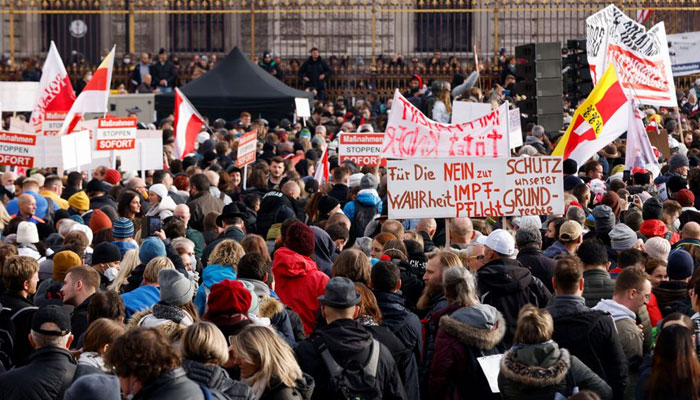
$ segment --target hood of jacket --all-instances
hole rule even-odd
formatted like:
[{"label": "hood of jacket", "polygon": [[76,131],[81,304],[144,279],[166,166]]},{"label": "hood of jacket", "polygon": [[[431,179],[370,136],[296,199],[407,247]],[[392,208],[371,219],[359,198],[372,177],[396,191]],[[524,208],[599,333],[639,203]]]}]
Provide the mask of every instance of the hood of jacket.
[{"label": "hood of jacket", "polygon": [[460,308],[451,314],[443,316],[440,320],[439,326],[446,334],[451,336],[467,346],[474,347],[485,350],[489,350],[495,347],[502,339],[505,333],[506,328],[506,324],[504,319],[500,312],[491,306],[483,304],[478,304],[473,306]]},{"label": "hood of jacket", "polygon": [[332,257],[336,250],[336,245],[325,231],[315,226],[310,227],[313,231],[315,239],[314,258],[319,269],[329,274],[333,263]]},{"label": "hood of jacket", "polygon": [[[315,383],[313,377],[303,371],[302,374],[303,376],[295,381],[295,388],[301,397],[302,400],[310,400],[312,396]],[[284,384],[277,376],[272,376],[270,380],[269,387],[269,391],[274,392],[281,386],[284,386]]]},{"label": "hood of jacket", "polygon": [[363,189],[358,192],[356,197],[356,201],[363,205],[368,206],[377,206],[381,204],[381,200],[376,189]]},{"label": "hood of jacket", "polygon": [[504,377],[511,380],[528,386],[537,387],[546,387],[554,385],[560,382],[565,378],[570,366],[570,353],[565,349],[560,349],[555,342],[550,341],[544,343],[533,345],[527,345],[520,347],[516,346],[506,352],[501,361],[501,366],[500,370]]},{"label": "hood of jacket", "polygon": [[680,281],[664,281],[657,286],[652,288],[653,295],[655,295],[660,306],[666,305],[674,301],[687,297],[687,283]]},{"label": "hood of jacket", "polygon": [[372,341],[372,335],[364,328],[360,324],[357,320],[345,319],[339,319],[315,331],[316,334],[320,335],[328,346],[329,350],[341,360],[343,357],[357,354],[369,347]]},{"label": "hood of jacket", "polygon": [[232,266],[224,266],[216,264],[210,264],[203,270],[202,275],[203,284],[209,288],[213,285],[226,279],[236,280],[236,273]]},{"label": "hood of jacket", "polygon": [[636,314],[632,311],[623,305],[618,303],[611,299],[601,299],[597,305],[592,308],[596,310],[607,312],[611,315],[614,321],[622,320],[626,318],[635,321],[636,319]]},{"label": "hood of jacket", "polygon": [[254,292],[258,297],[261,301],[265,297],[270,297],[270,289],[265,282],[259,280],[253,279],[242,278],[238,278],[238,280],[247,282],[252,284],[254,288]]},{"label": "hood of jacket", "polygon": [[532,279],[532,275],[528,269],[521,267],[520,263],[512,259],[498,259],[488,263],[477,272],[479,286],[483,288],[482,295],[487,291],[502,294],[509,294],[521,291],[531,283]]},{"label": "hood of jacket", "polygon": [[158,215],[161,211],[167,211],[174,212],[177,205],[174,201],[170,196],[166,196],[154,207],[150,208],[146,214],[148,216],[154,216]]},{"label": "hood of jacket", "polygon": [[289,278],[293,278],[301,276],[305,276],[318,269],[314,261],[285,247],[282,247],[275,251],[273,265],[273,270],[275,271],[281,276]]}]

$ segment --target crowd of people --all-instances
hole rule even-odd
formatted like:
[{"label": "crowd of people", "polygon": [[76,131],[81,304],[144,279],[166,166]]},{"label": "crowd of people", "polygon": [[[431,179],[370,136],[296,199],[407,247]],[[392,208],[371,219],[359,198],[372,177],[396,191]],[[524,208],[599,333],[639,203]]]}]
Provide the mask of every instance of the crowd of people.
[{"label": "crowd of people", "polygon": [[[391,103],[372,97],[348,105],[343,97],[315,102],[308,122],[253,120],[248,112],[233,120],[207,121],[196,139],[196,151],[181,160],[173,157],[173,117],[156,123],[163,132],[163,168],[140,175],[126,164],[57,176],[54,169],[33,169],[20,176],[7,167],[0,177],[0,277],[0,398],[7,399],[414,399],[630,399],[700,398],[700,131],[696,113],[700,82],[686,95],[679,93],[680,110],[645,108],[646,124],[669,133],[669,154],[658,153],[659,162],[625,170],[625,137],[612,142],[581,166],[569,158],[562,163],[566,209],[563,215],[519,216],[505,218],[389,219],[386,168],[338,161],[339,132],[382,132]],[[474,74],[449,81],[426,82],[416,73],[403,95],[435,121],[450,122],[454,99],[498,104],[509,98],[516,77],[506,72],[502,83],[483,93]],[[517,156],[550,155],[558,134],[527,123]],[[134,68],[134,77],[172,91],[170,60],[163,50],[154,64]],[[239,136],[253,129],[258,137],[256,160],[244,170],[235,165]],[[321,96],[327,71],[313,48],[307,86]],[[317,167],[327,148],[329,181],[318,180]],[[497,366],[488,366],[489,356],[501,357]],[[274,70],[271,54],[261,60]]]}]

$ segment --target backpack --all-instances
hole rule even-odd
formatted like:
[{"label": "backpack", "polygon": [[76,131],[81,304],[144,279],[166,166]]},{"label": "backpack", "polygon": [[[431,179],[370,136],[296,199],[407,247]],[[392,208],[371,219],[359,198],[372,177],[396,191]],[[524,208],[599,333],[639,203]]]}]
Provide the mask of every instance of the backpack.
[{"label": "backpack", "polygon": [[372,340],[369,356],[364,365],[360,365],[356,360],[350,360],[344,367],[338,364],[329,352],[327,345],[319,335],[312,336],[312,342],[319,352],[322,360],[328,371],[330,376],[328,385],[329,393],[329,398],[334,398],[348,400],[359,400],[382,399],[382,394],[377,377],[380,353],[380,343],[375,339]]},{"label": "backpack", "polygon": [[363,237],[365,229],[370,222],[374,219],[378,212],[378,207],[375,205],[370,206],[364,205],[358,202],[359,201],[354,201],[355,209],[353,220],[351,226],[351,235],[355,238]]},{"label": "backpack", "polygon": [[[602,379],[606,380],[604,362],[600,357],[600,350],[596,349],[596,344],[591,340],[592,336],[593,330],[597,328],[600,322],[604,318],[611,318],[610,314],[600,311],[593,310],[585,312],[567,315],[554,319],[554,334],[552,339],[558,343],[560,347],[567,348],[572,356],[576,356],[594,372],[599,375]],[[558,327],[560,334],[556,334]]]},{"label": "backpack", "polygon": [[423,100],[423,106],[422,111],[426,116],[427,118],[431,119],[433,118],[432,114],[434,106],[438,99],[436,95],[432,94],[431,95]]},{"label": "backpack", "polygon": [[39,308],[35,306],[28,306],[18,310],[11,314],[11,310],[7,308],[3,308],[0,312],[0,362],[5,368],[7,370],[11,369],[14,365],[13,359],[14,349],[15,326],[14,321],[28,312],[34,311]]}]

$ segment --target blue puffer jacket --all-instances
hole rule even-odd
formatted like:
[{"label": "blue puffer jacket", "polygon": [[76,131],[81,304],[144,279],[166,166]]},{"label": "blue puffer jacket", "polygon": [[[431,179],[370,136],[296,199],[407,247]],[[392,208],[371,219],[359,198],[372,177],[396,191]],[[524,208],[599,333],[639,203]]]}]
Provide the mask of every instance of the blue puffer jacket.
[{"label": "blue puffer jacket", "polygon": [[[381,214],[382,208],[382,202],[380,197],[375,189],[363,189],[358,192],[356,197],[356,201],[363,205],[368,206],[377,206],[377,212]],[[355,205],[354,201],[349,201],[345,206],[343,210],[344,214],[348,217],[350,221],[353,221],[355,212]]]},{"label": "blue puffer jacket", "polygon": [[207,295],[213,285],[227,279],[232,280],[236,280],[237,275],[233,267],[229,266],[224,266],[216,264],[210,264],[202,271],[202,278],[203,284],[198,289],[194,302],[200,315],[203,315],[205,310],[207,299]]}]

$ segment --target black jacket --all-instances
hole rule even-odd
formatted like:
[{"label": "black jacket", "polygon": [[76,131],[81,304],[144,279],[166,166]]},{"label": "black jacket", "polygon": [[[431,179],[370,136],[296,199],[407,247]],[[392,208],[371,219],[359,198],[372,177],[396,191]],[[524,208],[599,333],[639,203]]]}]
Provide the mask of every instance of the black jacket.
[{"label": "black jacket", "polygon": [[348,201],[348,194],[349,188],[346,184],[340,183],[338,184],[334,184],[331,189],[328,193],[329,196],[333,197],[339,201],[342,209]]},{"label": "black jacket", "polygon": [[0,374],[0,399],[35,399],[39,400],[56,399],[62,399],[64,392],[72,382],[76,367],[76,363],[71,354],[67,350],[56,347],[43,347],[33,352],[30,357],[28,365]]},{"label": "black jacket", "polygon": [[428,311],[421,320],[424,331],[424,340],[422,352],[422,356],[420,360],[420,378],[421,394],[424,398],[427,394],[428,383],[434,350],[434,346],[435,338],[437,333],[439,320],[444,310],[448,309],[448,303],[442,290],[437,293],[432,295],[430,299],[430,307]]},{"label": "black jacket", "polygon": [[525,268],[529,269],[532,275],[540,280],[547,288],[551,292],[553,292],[552,280],[555,264],[554,260],[548,257],[544,256],[541,249],[533,247],[526,247],[519,251],[517,257],[517,261]]},{"label": "black jacket", "polygon": [[[33,349],[28,338],[31,328],[31,323],[34,313],[37,308],[31,301],[19,295],[5,293],[0,296],[0,304],[2,307],[2,312],[0,320],[0,330],[6,331],[12,338],[12,355],[11,353],[12,363],[16,366],[25,365],[28,361],[28,357]],[[13,314],[16,317],[12,318]],[[4,337],[3,340],[8,340]]]},{"label": "black jacket", "polygon": [[502,313],[507,325],[507,329],[503,342],[506,347],[511,346],[515,330],[519,311],[525,304],[532,304],[540,308],[548,304],[552,295],[540,280],[532,276],[530,271],[522,267],[517,260],[503,258],[490,261],[477,271],[477,281],[482,303],[493,306]]},{"label": "black jacket", "polygon": [[204,395],[199,385],[188,378],[185,370],[180,366],[175,369],[165,372],[158,377],[145,384],[143,388],[133,397],[133,400],[140,400],[144,399],[153,400],[204,400]]},{"label": "black jacket", "polygon": [[287,387],[278,377],[274,376],[270,379],[269,387],[261,396],[260,400],[311,400],[314,389],[314,380],[310,375],[304,374],[303,378],[296,381],[295,387]]},{"label": "black jacket", "polygon": [[374,291],[374,294],[376,298],[378,306],[382,314],[383,325],[389,328],[402,342],[407,348],[412,349],[416,360],[419,362],[423,345],[422,340],[422,328],[420,320],[417,316],[405,307],[405,299],[398,293],[391,293]]},{"label": "black jacket", "polygon": [[363,326],[369,331],[376,340],[385,346],[389,350],[393,357],[406,392],[406,398],[410,400],[420,400],[420,392],[418,374],[418,366],[410,348],[407,348],[395,334],[386,326],[370,325]]},{"label": "black jacket", "polygon": [[254,397],[251,388],[243,382],[231,379],[226,371],[219,366],[213,365],[206,365],[196,361],[190,360],[183,360],[183,366],[189,379],[200,385],[206,386],[209,389],[218,391],[225,395],[228,399],[235,400],[252,400]]},{"label": "black jacket", "polygon": [[583,274],[584,282],[584,290],[582,295],[585,299],[585,303],[586,307],[594,307],[601,299],[611,299],[614,292],[615,282],[610,276],[608,272],[598,268],[584,270]]},{"label": "black jacket", "polygon": [[76,338],[71,345],[71,349],[77,349],[79,340],[76,340],[79,338],[85,333],[88,327],[88,307],[92,296],[90,296],[79,305],[74,308],[71,317],[71,332],[74,336]]},{"label": "black jacket", "polygon": [[256,226],[258,234],[265,238],[271,226],[276,223],[281,223],[287,219],[295,217],[303,221],[304,219],[304,214],[303,210],[299,209],[294,199],[278,191],[273,190],[265,194],[261,200],[260,207],[257,213],[257,217]]},{"label": "black jacket", "polygon": [[201,261],[203,266],[206,267],[208,264],[208,259],[211,253],[216,246],[221,242],[228,239],[233,240],[239,243],[245,238],[245,234],[239,227],[233,226],[228,228],[220,234],[218,238],[209,243],[205,248],[202,253]]},{"label": "black jacket", "polygon": [[591,309],[585,306],[585,298],[578,296],[557,295],[553,299],[551,305],[546,308],[550,313],[554,321],[554,333],[552,339],[562,347],[567,349],[610,385],[616,399],[621,399],[625,391],[628,371],[627,361],[617,335],[616,329],[613,321],[609,314]]},{"label": "black jacket", "polygon": [[436,249],[436,247],[432,239],[426,232],[422,231],[418,231],[418,233],[422,236],[424,245],[424,252],[427,253],[432,251]]},{"label": "black jacket", "polygon": [[167,87],[174,88],[177,75],[177,70],[175,66],[171,61],[167,60],[162,64],[159,59],[151,65],[150,69],[152,77],[153,87],[162,86],[160,82],[163,79],[167,81]]},{"label": "black jacket", "polygon": [[118,208],[117,202],[108,194],[104,194],[104,195],[90,199],[90,209],[94,210],[96,209],[100,209],[105,206],[110,206],[117,210]]},{"label": "black jacket", "polygon": [[[320,337],[327,345],[332,357],[342,366],[353,360],[364,366],[370,355],[372,335],[355,320],[341,319],[315,330],[311,335]],[[296,358],[302,370],[313,377],[317,383],[313,393],[312,399],[329,399],[329,373],[321,358],[318,350],[310,338],[298,343],[295,349]],[[384,399],[406,399],[406,394],[397,367],[391,354],[385,346],[380,344],[381,348],[376,378]]]},{"label": "black jacket", "polygon": [[[332,72],[328,64],[319,57],[314,61],[310,56],[301,66],[298,72],[299,78],[303,80],[303,78],[308,78],[309,82],[304,82],[304,87],[313,87],[319,92],[323,90],[325,84]],[[321,81],[319,77],[323,74],[325,75],[325,79]]]},{"label": "black jacket", "polygon": [[652,290],[657,299],[659,309],[663,317],[665,317],[674,312],[680,312],[691,317],[694,314],[687,291],[687,283],[680,281],[662,281],[657,287],[653,287]]}]

